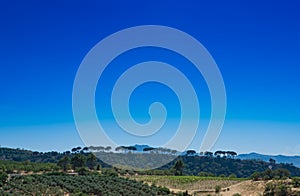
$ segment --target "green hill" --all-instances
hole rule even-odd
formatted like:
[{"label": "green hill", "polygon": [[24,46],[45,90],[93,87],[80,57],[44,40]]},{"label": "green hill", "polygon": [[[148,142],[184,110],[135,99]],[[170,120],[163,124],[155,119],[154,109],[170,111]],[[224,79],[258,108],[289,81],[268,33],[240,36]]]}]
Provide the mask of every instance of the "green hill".
[{"label": "green hill", "polygon": [[[173,168],[175,164],[179,159],[183,161],[182,175],[221,176],[234,176],[244,178],[250,177],[255,172],[262,172],[269,168],[273,170],[280,169],[286,169],[290,172],[291,176],[300,176],[300,169],[290,164],[285,164],[283,163],[277,164],[273,161],[272,163],[260,160],[243,160],[236,158],[233,156],[222,157],[218,156],[213,156],[211,152],[206,155],[201,155],[191,156],[187,155],[179,156],[169,163],[155,170],[140,172],[146,174],[162,174],[160,175],[169,174],[167,175],[174,174]],[[53,152],[35,152],[22,149],[0,148],[0,160],[8,160],[18,162],[24,162],[31,163],[51,163],[55,164],[64,157],[68,157],[71,159],[76,155],[81,154],[82,156],[87,158],[91,154],[87,149],[75,148],[74,147],[73,152],[67,151],[62,153],[51,151]],[[130,159],[126,160],[134,162],[136,157],[141,157],[141,153],[130,153]],[[113,167],[104,163],[98,159],[96,165],[100,165],[102,168]],[[149,164],[149,157],[146,159],[137,159],[142,162],[139,164]],[[106,153],[108,157],[118,153],[108,152],[101,152],[104,157]],[[163,156],[163,154],[152,154],[150,153],[146,156]],[[52,165],[47,165],[52,171],[55,166]],[[126,153],[119,153],[120,154],[126,157]],[[127,171],[131,169],[127,167]]]}]

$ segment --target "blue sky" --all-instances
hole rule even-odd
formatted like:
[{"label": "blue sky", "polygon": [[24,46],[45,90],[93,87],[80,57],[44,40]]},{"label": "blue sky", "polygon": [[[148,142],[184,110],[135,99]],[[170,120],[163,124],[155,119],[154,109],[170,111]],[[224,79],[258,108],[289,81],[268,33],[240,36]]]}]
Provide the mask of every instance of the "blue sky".
[{"label": "blue sky", "polygon": [[[272,154],[300,154],[300,86],[300,60],[299,56],[300,46],[300,15],[299,11],[300,5],[297,1],[255,1],[151,1],[147,2],[137,1],[109,1],[105,2],[91,1],[13,1],[1,2],[0,11],[0,65],[0,144],[4,146],[26,148],[37,150],[65,150],[78,145],[83,145],[75,128],[72,111],[72,91],[75,75],[83,58],[92,47],[105,37],[120,30],[137,25],[165,25],[184,31],[197,39],[206,47],[217,63],[222,74],[226,88],[227,98],[227,113],[224,128],[213,150],[217,149],[234,150],[240,153],[253,151]],[[132,112],[140,122],[145,122],[145,109],[150,102],[159,99],[160,94],[173,120],[178,116],[177,98],[165,87],[154,83],[136,90],[132,97]],[[176,63],[182,61],[173,54],[149,48],[128,52],[119,58],[129,65],[142,58],[152,58],[149,54],[160,60]],[[197,91],[201,96],[201,115],[206,121],[210,111],[208,90],[204,87]],[[113,77],[122,70],[113,67],[107,71],[107,87],[114,82]],[[99,97],[100,88],[96,95],[97,113],[107,106]],[[203,135],[199,133],[194,140],[190,148],[198,149]],[[191,69],[186,72],[192,81],[203,80]],[[111,121],[109,111],[103,114]],[[156,95],[150,92],[155,88]]]}]

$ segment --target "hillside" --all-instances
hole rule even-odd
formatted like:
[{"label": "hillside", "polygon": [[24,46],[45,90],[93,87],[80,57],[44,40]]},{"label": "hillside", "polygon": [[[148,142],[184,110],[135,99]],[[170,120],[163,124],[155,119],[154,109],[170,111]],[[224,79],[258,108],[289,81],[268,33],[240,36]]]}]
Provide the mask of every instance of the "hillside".
[{"label": "hillside", "polygon": [[253,159],[258,160],[269,161],[270,158],[275,160],[278,163],[291,163],[297,167],[300,167],[300,156],[293,156],[275,155],[265,155],[257,153],[250,153],[248,154],[239,154],[237,157],[237,158],[242,159]]},{"label": "hillside", "polygon": [[150,186],[144,183],[133,180],[128,179],[115,176],[110,176],[100,175],[96,173],[88,175],[70,175],[59,173],[49,173],[51,174],[28,175],[17,176],[12,178],[0,188],[0,195],[5,195],[9,196],[18,195],[62,195],[60,196],[69,195],[105,195],[109,196],[116,195],[159,195],[175,195],[177,194],[171,193],[169,189],[164,187]]},{"label": "hillside", "polygon": [[[166,165],[160,168],[160,169],[164,170],[172,168],[175,163],[178,159],[182,159],[184,163],[183,172],[184,175],[194,175],[211,176],[215,176],[226,175],[224,176],[234,175],[241,178],[246,178],[251,176],[255,172],[260,172],[264,171],[269,168],[270,164],[271,163],[259,160],[244,160],[233,158],[210,157],[202,156],[180,156],[180,157]],[[292,165],[280,163],[281,164],[272,164],[272,169],[275,170],[280,168],[288,170],[291,174],[291,176],[300,176],[300,169]]]},{"label": "hillside", "polygon": [[[286,164],[282,163],[278,164],[268,162],[260,160],[244,160],[233,157],[223,157],[210,155],[196,156],[180,156],[174,159],[174,160],[155,170],[143,171],[138,172],[142,174],[174,175],[174,165],[179,160],[183,160],[182,175],[219,176],[234,176],[244,178],[248,178],[255,172],[261,172],[267,170],[271,165],[273,170],[280,169],[286,169],[290,172],[291,176],[300,176],[300,169],[290,164]],[[91,154],[87,149],[83,150],[76,149],[72,152],[68,151],[62,153],[56,152],[33,152],[28,150],[5,148],[0,148],[0,160],[6,160],[18,162],[23,162],[25,161],[35,163],[56,163],[64,157],[72,158],[80,153],[85,159]],[[114,153],[101,151],[102,156],[113,157],[119,155],[116,157],[127,157],[127,159],[123,158],[128,162],[126,164],[130,163],[134,164],[138,160],[141,165],[145,165],[149,164],[150,160],[156,160],[152,157],[171,156],[168,154],[162,154],[148,153],[141,156],[141,153],[130,153],[126,155],[126,153]],[[102,162],[101,160],[97,159],[95,165],[100,165],[102,168],[113,167]],[[127,167],[127,170],[134,170]]]}]

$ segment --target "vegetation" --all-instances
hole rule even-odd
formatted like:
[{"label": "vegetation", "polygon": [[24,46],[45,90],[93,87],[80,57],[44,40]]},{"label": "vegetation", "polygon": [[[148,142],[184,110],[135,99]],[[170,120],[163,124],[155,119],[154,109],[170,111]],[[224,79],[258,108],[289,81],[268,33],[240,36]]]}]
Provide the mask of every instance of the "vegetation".
[{"label": "vegetation", "polygon": [[0,172],[0,187],[2,187],[5,183],[7,180],[8,176],[5,172],[1,171]]},{"label": "vegetation", "polygon": [[150,184],[161,185],[159,186],[164,186],[176,189],[187,190],[185,189],[192,190],[198,189],[205,190],[213,190],[215,189],[215,185],[218,185],[225,188],[229,186],[240,182],[245,180],[247,179],[239,178],[232,178],[210,177],[188,176],[166,176],[144,175],[142,176],[130,176],[130,178],[140,181],[146,182]]},{"label": "vegetation", "polygon": [[279,169],[274,170],[268,169],[263,172],[256,172],[252,174],[251,179],[254,180],[268,180],[275,179],[277,180],[282,179],[286,179],[290,177],[290,172],[286,169],[279,168],[281,169]]},{"label": "vegetation", "polygon": [[173,167],[175,171],[175,175],[182,175],[183,167],[184,169],[184,164],[182,160],[183,159],[177,159],[177,160],[174,165],[174,167]]},{"label": "vegetation", "polygon": [[300,177],[294,177],[292,180],[292,184],[294,188],[300,188]]},{"label": "vegetation", "polygon": [[221,186],[220,185],[216,185],[215,188],[215,193],[218,194],[219,194],[221,190]]},{"label": "vegetation", "polygon": [[[167,188],[174,188],[182,191],[175,194],[179,195],[188,195],[187,190],[202,190],[211,193],[221,194],[221,190],[232,185],[250,178],[255,181],[260,180],[273,180],[266,185],[263,194],[267,196],[274,195],[300,195],[296,191],[300,186],[300,178],[294,176],[300,176],[300,169],[290,164],[276,164],[275,160],[271,159],[267,162],[255,160],[241,160],[235,158],[236,153],[232,151],[226,151],[206,152],[198,154],[192,150],[186,151],[184,155],[179,156],[174,159],[176,152],[169,149],[159,148],[146,148],[137,153],[137,148],[124,146],[118,147],[118,153],[114,153],[110,152],[111,148],[109,147],[76,147],[63,153],[55,152],[42,153],[18,149],[0,148],[0,188],[0,195],[116,195],[176,195]],[[122,157],[126,157],[124,164],[137,162],[137,156],[142,161],[138,164],[149,164],[150,160],[168,157],[172,161],[165,165],[159,168],[150,170],[137,170],[133,167],[120,165],[109,166],[97,158],[101,157],[111,160]]]},{"label": "vegetation", "polygon": [[264,194],[262,195],[267,196],[286,196],[291,195],[291,188],[286,184],[282,182],[270,182],[266,184]]},{"label": "vegetation", "polygon": [[37,163],[26,161],[23,162],[9,161],[0,160],[0,171],[3,171],[7,173],[11,173],[30,172],[46,172],[57,171],[59,170],[59,166],[57,164],[51,163]]},{"label": "vegetation", "polygon": [[[137,149],[131,146],[127,147],[123,146],[117,147],[118,151],[122,151],[122,153],[110,153],[111,147],[92,147],[76,147],[62,153],[56,152],[36,152],[20,149],[0,148],[0,156],[4,160],[8,160],[13,161],[13,168],[9,163],[4,170],[10,173],[14,170],[33,171],[41,171],[43,167],[47,171],[58,170],[60,167],[64,172],[71,168],[76,171],[76,168],[87,167],[90,169],[112,168],[96,157],[103,158],[110,162],[114,159],[125,161],[123,163],[119,161],[115,166],[121,168],[125,165],[128,165],[122,169],[125,171],[117,171],[120,173],[138,173],[142,175],[197,175],[206,177],[219,176],[230,176],[234,177],[247,178],[256,172],[260,173],[266,171],[271,165],[273,170],[282,169],[289,172],[291,176],[300,176],[300,169],[290,164],[277,164],[271,158],[269,162],[254,160],[241,160],[235,158],[236,153],[232,151],[228,151],[204,152],[199,155],[193,150],[188,150],[185,155],[175,158],[176,151],[170,149],[158,148],[146,148],[142,150],[147,156],[142,155],[143,153],[131,153]],[[140,171],[135,171],[136,160],[140,161],[138,164],[151,168],[151,163],[154,160],[163,160],[163,159],[172,161],[163,166],[154,170]],[[41,165],[34,165],[34,163],[44,163],[50,165],[43,165],[42,168],[37,168]],[[21,162],[20,166],[16,166],[16,162]],[[259,176],[256,178],[265,178]],[[18,169],[15,167],[23,167]],[[127,167],[131,165],[133,167]],[[57,163],[59,168],[55,163]],[[1,161],[0,168],[1,170]]]},{"label": "vegetation", "polygon": [[67,194],[74,195],[176,195],[170,192],[170,190],[164,187],[150,186],[146,184],[133,180],[125,178],[121,178],[116,176],[110,176],[95,174],[74,176],[60,173],[53,173],[51,174],[34,175],[20,176],[14,177],[7,183],[4,186],[0,191],[0,195],[16,195],[14,194],[23,195],[63,195]]},{"label": "vegetation", "polygon": [[[262,172],[268,169],[270,165],[270,163],[262,161],[254,160],[244,160],[236,159],[225,157],[201,156],[181,156],[159,169],[163,170],[167,170],[172,169],[178,159],[180,159],[183,161],[184,165],[182,172],[183,175],[188,175],[211,176],[218,176],[223,175],[227,176],[234,175],[241,178],[247,178],[251,176],[255,172]],[[300,176],[300,168],[298,168],[289,164],[285,164],[279,163],[281,164],[276,164],[272,165],[273,170],[282,169],[286,171],[287,169],[291,176]]]}]

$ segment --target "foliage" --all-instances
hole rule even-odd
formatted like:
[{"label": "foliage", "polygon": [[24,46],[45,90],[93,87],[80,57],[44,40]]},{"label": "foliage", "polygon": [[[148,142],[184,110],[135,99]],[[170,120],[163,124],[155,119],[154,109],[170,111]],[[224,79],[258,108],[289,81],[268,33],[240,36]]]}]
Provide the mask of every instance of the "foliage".
[{"label": "foliage", "polygon": [[51,174],[51,175],[42,174],[44,175],[29,175],[25,176],[15,177],[11,179],[9,184],[6,184],[2,191],[1,195],[64,195],[68,194],[73,195],[176,195],[172,193],[171,194],[170,190],[164,187],[151,186],[137,181],[119,177],[94,174],[87,175],[83,176],[75,176],[63,174],[55,175]]},{"label": "foliage", "polygon": [[276,180],[282,179],[286,179],[290,177],[290,172],[286,169],[279,168],[279,169],[274,170],[268,169],[263,172],[256,172],[251,175],[251,179],[254,180],[265,180],[278,179]]},{"label": "foliage", "polygon": [[291,184],[289,180],[274,180],[272,181],[267,183],[265,187],[265,190],[263,194],[265,196],[298,196],[300,195],[300,191],[296,189],[293,190],[293,188],[294,184],[292,182]]},{"label": "foliage", "polygon": [[300,188],[300,177],[294,177],[292,180],[292,184],[294,188]]},{"label": "foliage", "polygon": [[[232,151],[216,151],[215,153],[209,152],[200,153],[202,157],[190,150],[187,156],[180,156],[176,158],[175,153],[170,149],[156,148],[158,149],[146,149],[149,151],[142,155],[144,153],[116,153],[108,152],[112,149],[109,146],[105,147],[76,147],[69,151],[61,153],[52,151],[53,152],[39,152],[20,149],[0,148],[0,157],[6,161],[14,161],[14,164],[7,164],[3,165],[0,160],[0,169],[4,167],[3,171],[11,174],[14,170],[23,171],[31,171],[36,172],[44,170],[49,171],[57,170],[60,168],[66,171],[69,167],[67,157],[71,160],[70,163],[74,169],[83,167],[87,167],[92,170],[96,168],[111,168],[111,167],[95,157],[105,157],[109,162],[116,158],[119,164],[133,166],[130,168],[126,168],[121,172],[130,173],[138,173],[144,175],[170,175],[175,174],[180,175],[220,176],[222,173],[226,176],[248,178],[255,172],[265,172],[269,167],[271,163],[257,160],[245,160],[235,159],[235,153]],[[286,169],[285,171],[274,175],[279,179],[283,176],[287,176],[285,172],[289,171],[291,176],[300,176],[300,169],[290,164],[277,164],[271,160],[273,170],[282,169]],[[166,159],[171,161],[171,162],[153,170],[141,171],[135,171],[133,168],[138,164],[152,169],[152,162],[158,163],[158,161]],[[184,167],[175,169],[174,165],[181,162],[178,160],[182,160]],[[43,163],[46,165],[38,165],[33,163]],[[127,151],[133,151],[133,148],[128,148]],[[58,163],[59,167],[57,165],[48,163]],[[267,172],[265,178],[269,178]],[[259,179],[259,173],[256,173]],[[95,155],[91,153],[95,151]],[[20,161],[22,163],[15,164]]]},{"label": "foliage", "polygon": [[1,148],[0,149],[0,156],[2,159],[3,160],[8,160],[20,162],[22,161],[26,161],[42,163],[55,163],[64,156],[64,154],[53,151],[51,152],[47,152],[43,153],[43,152],[32,151],[21,149]]},{"label": "foliage", "polygon": [[69,168],[70,166],[70,162],[71,162],[69,157],[67,156],[65,156],[59,160],[58,165],[59,166],[63,169],[62,170],[66,172]]},{"label": "foliage", "polygon": [[175,175],[182,175],[183,167],[184,169],[184,164],[182,160],[183,159],[177,159],[177,160],[174,165],[173,167],[175,170]]},{"label": "foliage", "polygon": [[219,185],[222,187],[227,187],[246,179],[237,178],[233,179],[228,178],[212,177],[187,176],[156,176],[152,175],[144,176],[137,175],[139,176],[130,176],[129,178],[144,182],[147,182],[148,184],[152,184],[164,186],[171,188],[185,190],[187,189],[192,190],[197,190],[201,189],[201,187],[205,189],[214,189],[215,185]]},{"label": "foliage", "polygon": [[103,169],[102,172],[104,175],[109,176],[118,176],[118,173],[115,168],[105,168],[107,169]]},{"label": "foliage", "polygon": [[[255,172],[263,172],[269,168],[269,163],[267,162],[256,160],[243,160],[224,157],[197,156],[181,156],[176,159],[168,164],[163,166],[157,169],[164,170],[170,170],[174,165],[178,159],[182,159],[185,166],[182,171],[183,175],[189,175],[212,176],[218,176],[222,174],[228,176],[233,174],[238,177],[243,178],[247,178],[251,176]],[[300,176],[300,168],[298,168],[289,164],[285,164],[279,163],[281,164],[276,164],[272,166],[273,170],[282,169],[284,170],[278,170],[278,172],[275,176],[282,179],[282,176],[288,176],[286,172],[287,170],[290,174],[290,176]]]},{"label": "foliage", "polygon": [[0,187],[2,187],[6,181],[7,180],[8,176],[5,172],[1,171],[0,172]]},{"label": "foliage", "polygon": [[217,185],[216,187],[215,185],[215,193],[218,193],[216,194],[220,193],[221,189],[221,186]]},{"label": "foliage", "polygon": [[56,164],[52,163],[35,163],[27,161],[23,162],[9,161],[0,160],[0,170],[1,170],[7,173],[13,173],[28,172],[32,171],[33,172],[41,172],[58,171],[59,169],[59,168]]},{"label": "foliage", "polygon": [[95,167],[97,163],[97,157],[93,154],[92,153],[88,155],[86,160],[86,164],[89,169],[93,170]]},{"label": "foliage", "polygon": [[270,182],[268,183],[267,183],[265,187],[264,196],[286,196],[291,194],[291,189],[287,184],[280,182],[279,183],[275,182]]},{"label": "foliage", "polygon": [[77,154],[71,158],[71,164],[73,169],[75,170],[75,169],[84,167],[86,163],[86,160],[85,156],[84,156],[81,154]]}]

